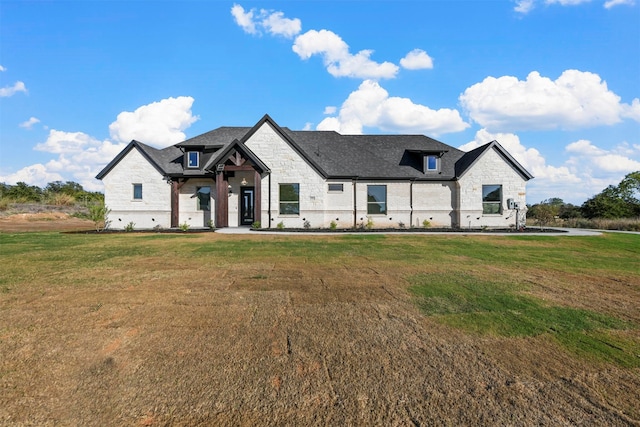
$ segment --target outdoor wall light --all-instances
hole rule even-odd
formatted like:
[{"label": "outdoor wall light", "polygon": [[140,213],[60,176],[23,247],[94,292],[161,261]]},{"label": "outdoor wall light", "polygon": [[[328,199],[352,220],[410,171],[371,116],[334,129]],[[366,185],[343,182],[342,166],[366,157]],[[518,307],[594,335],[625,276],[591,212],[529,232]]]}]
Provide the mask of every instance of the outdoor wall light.
[{"label": "outdoor wall light", "polygon": [[241,183],[242,186],[246,186],[247,185],[247,181],[246,178],[243,177]]}]

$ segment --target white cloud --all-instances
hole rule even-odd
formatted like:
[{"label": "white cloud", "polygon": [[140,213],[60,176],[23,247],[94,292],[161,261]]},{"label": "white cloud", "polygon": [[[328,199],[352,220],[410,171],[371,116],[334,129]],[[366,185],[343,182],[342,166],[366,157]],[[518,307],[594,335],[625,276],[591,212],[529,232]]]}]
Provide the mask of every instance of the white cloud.
[{"label": "white cloud", "polygon": [[283,12],[272,12],[263,9],[259,11],[252,9],[246,12],[243,7],[235,3],[231,9],[231,12],[236,22],[246,33],[253,34],[260,34],[262,29],[273,35],[279,35],[287,38],[291,38],[300,33],[301,29],[301,21],[296,18],[293,19],[285,18]]},{"label": "white cloud", "polygon": [[623,104],[623,111],[622,116],[640,122],[640,99],[635,98],[630,105],[626,104]]},{"label": "white cloud", "polygon": [[245,12],[244,8],[240,5],[234,4],[231,9],[231,12],[236,22],[246,33],[253,34],[257,34],[256,24],[254,21],[254,11]]},{"label": "white cloud", "polygon": [[433,59],[423,50],[419,49],[415,49],[410,52],[403,58],[400,60],[400,64],[403,68],[412,70],[423,69],[433,69]]},{"label": "white cloud", "polygon": [[537,149],[524,147],[517,135],[510,133],[492,133],[483,128],[476,133],[475,139],[459,148],[465,151],[469,151],[496,139],[513,157],[536,178],[527,183],[527,203],[535,203],[553,197],[558,197],[570,203],[580,204],[611,184],[615,185],[628,173],[640,169],[640,144],[631,145],[625,142],[610,150],[603,149],[586,140],[578,140],[567,145],[564,151],[569,157],[558,166],[550,165]]},{"label": "white cloud", "polygon": [[262,24],[270,34],[279,35],[289,38],[293,37],[301,32],[301,22],[298,18],[293,19],[285,18],[283,12],[275,12],[270,14],[262,20]]},{"label": "white cloud", "polygon": [[631,6],[635,5],[635,1],[633,0],[610,0],[605,2],[604,7],[607,9],[620,5],[627,5]]},{"label": "white cloud", "polygon": [[21,81],[17,81],[13,86],[9,86],[2,88],[0,88],[0,97],[9,97],[19,92],[22,92],[27,93],[27,90],[25,84]]},{"label": "white cloud", "polygon": [[[515,0],[516,5],[513,9],[519,13],[526,14],[533,10],[535,6],[538,2],[542,2],[547,5],[574,6],[591,2],[591,0],[520,0]],[[631,6],[635,5],[635,0],[608,0],[604,2],[604,8],[608,9],[620,5],[627,5]]]},{"label": "white cloud", "polygon": [[308,59],[314,55],[321,55],[328,72],[335,77],[377,78],[394,78],[400,67],[390,62],[378,63],[370,59],[373,50],[363,50],[354,55],[349,52],[349,46],[336,34],[328,30],[310,30],[296,38],[292,49],[301,59]]},{"label": "white cloud", "polygon": [[27,121],[20,123],[19,126],[20,127],[27,129],[31,129],[35,124],[40,123],[40,120],[35,117],[30,117]]},{"label": "white cloud", "polygon": [[461,103],[472,119],[484,127],[494,130],[517,130],[572,129],[615,124],[621,121],[623,117],[633,117],[639,107],[635,101],[632,106],[620,103],[620,97],[608,89],[606,84],[597,74],[575,70],[565,70],[558,79],[554,81],[535,72],[531,72],[523,82],[512,76],[505,76],[497,78],[491,77],[466,89],[459,99]]},{"label": "white cloud", "polygon": [[51,129],[45,142],[35,145],[35,150],[57,155],[45,164],[38,163],[24,168],[12,174],[0,177],[0,182],[13,183],[23,181],[31,185],[45,186],[48,182],[71,180],[79,183],[86,189],[92,191],[102,191],[102,184],[93,177],[123,149],[132,138],[151,145],[164,146],[185,140],[183,131],[199,118],[191,114],[192,97],[169,98],[140,107],[133,112],[122,112],[109,127],[112,139],[101,141],[83,132],[69,132]]},{"label": "white cloud", "polygon": [[35,185],[41,187],[46,186],[49,182],[58,181],[64,181],[64,178],[58,173],[48,171],[44,165],[40,164],[35,164],[23,168],[12,174],[0,176],[0,182],[2,182],[10,185],[14,185],[18,182],[24,182],[30,185]]},{"label": "white cloud", "polygon": [[123,112],[118,115],[116,120],[109,125],[110,136],[116,141],[127,143],[134,139],[156,147],[162,148],[186,139],[183,131],[200,118],[193,115],[190,108],[195,100],[191,97],[180,96],[176,98],[172,97],[140,107],[133,112]]},{"label": "white cloud", "polygon": [[578,5],[584,3],[590,2],[592,0],[545,0],[546,5],[547,4],[559,4],[563,6],[569,6]]},{"label": "white cloud", "polygon": [[326,107],[325,108],[323,114],[328,115],[335,114],[336,110],[337,112],[337,107],[333,106],[328,106]]},{"label": "white cloud", "polygon": [[38,144],[33,148],[38,151],[42,151],[56,154],[75,153],[80,152],[86,148],[100,143],[96,139],[82,132],[68,132],[51,129],[47,140],[43,143]]},{"label": "white cloud", "polygon": [[516,6],[514,9],[516,12],[524,14],[528,13],[534,8],[535,2],[534,0],[517,0],[516,2]]},{"label": "white cloud", "polygon": [[579,140],[568,145],[565,149],[571,156],[570,163],[578,165],[586,165],[599,171],[607,173],[624,174],[638,170],[640,170],[640,161],[635,160],[628,156],[635,155],[640,157],[640,150],[633,150],[628,144],[624,143],[610,151],[597,147],[587,140]]},{"label": "white cloud", "polygon": [[491,133],[486,129],[482,129],[477,132],[474,140],[458,148],[464,151],[469,151],[494,140],[498,141],[517,161],[535,177],[536,183],[544,182],[547,183],[566,183],[568,184],[580,182],[580,179],[565,166],[555,167],[547,164],[545,159],[537,149],[533,148],[526,148],[520,141],[519,137],[512,133]]},{"label": "white cloud", "polygon": [[413,103],[409,98],[390,97],[387,91],[376,82],[371,80],[365,80],[356,91],[352,92],[342,105],[337,117],[327,117],[317,126],[317,130],[333,130],[345,134],[362,134],[365,126],[378,128],[382,130],[403,133],[427,133],[433,135],[462,131],[470,126],[462,120],[457,110],[445,109],[434,110],[422,105]]},{"label": "white cloud", "polygon": [[3,72],[7,70],[4,66],[0,65],[0,72]]}]

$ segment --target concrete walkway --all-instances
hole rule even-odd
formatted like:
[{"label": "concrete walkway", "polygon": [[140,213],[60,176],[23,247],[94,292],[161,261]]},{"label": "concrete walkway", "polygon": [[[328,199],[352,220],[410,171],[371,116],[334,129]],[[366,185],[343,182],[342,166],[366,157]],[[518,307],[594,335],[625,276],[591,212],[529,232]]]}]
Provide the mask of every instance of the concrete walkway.
[{"label": "concrete walkway", "polygon": [[[462,231],[450,232],[437,232],[419,231],[413,232],[409,231],[395,232],[391,230],[387,231],[383,231],[367,232],[371,234],[386,234],[409,235],[485,235],[508,236],[596,236],[601,234],[606,230],[594,230],[565,228],[566,229],[554,229],[560,231],[554,232],[548,231],[537,233],[530,231],[526,233],[510,232],[505,233],[479,232],[466,232]],[[332,232],[306,232],[302,231],[288,232],[286,230],[278,231],[253,231],[248,227],[228,227],[224,228],[216,229],[215,233],[228,234],[242,234],[265,235],[333,235],[356,234],[364,234],[361,232],[352,232],[348,231]]]}]

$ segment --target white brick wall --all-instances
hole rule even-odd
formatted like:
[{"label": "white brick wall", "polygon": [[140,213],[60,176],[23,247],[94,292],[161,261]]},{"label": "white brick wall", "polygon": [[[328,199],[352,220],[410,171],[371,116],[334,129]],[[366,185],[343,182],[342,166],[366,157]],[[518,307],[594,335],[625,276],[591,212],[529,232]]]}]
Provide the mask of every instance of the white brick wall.
[{"label": "white brick wall", "polygon": [[[357,206],[355,217],[356,224],[367,223],[369,216],[377,228],[421,226],[427,220],[433,227],[481,227],[506,227],[515,223],[515,211],[507,209],[506,200],[512,198],[524,207],[526,202],[525,189],[526,181],[494,150],[487,151],[458,182],[417,181],[413,183],[394,181],[325,180],[266,122],[245,144],[270,168],[272,174],[262,177],[261,205],[262,227],[276,227],[281,221],[286,228],[302,228],[306,220],[314,227],[329,227],[334,220],[340,229],[354,226],[354,184]],[[134,148],[104,177],[106,206],[111,209],[111,227],[121,229],[132,221],[136,228],[170,227],[171,215],[171,187],[154,167]],[[189,180],[180,188],[179,205],[179,224],[187,223],[190,227],[199,228],[208,225],[209,219],[215,219],[215,180],[198,178]],[[300,192],[300,215],[279,215],[279,183],[298,183]],[[238,172],[228,180],[232,188],[228,202],[230,227],[239,225],[239,195],[242,177],[251,186],[255,186],[253,172]],[[503,194],[502,215],[482,215],[482,185],[502,185]],[[387,213],[383,215],[367,215],[367,185],[385,185],[387,189]],[[197,210],[196,187],[211,186],[211,214]],[[133,200],[133,183],[143,184],[143,200]],[[343,184],[342,192],[328,191],[328,183]]]},{"label": "white brick wall", "polygon": [[[290,228],[302,227],[305,220],[309,221],[312,227],[319,227],[324,225],[325,219],[324,211],[326,191],[324,179],[285,141],[274,130],[269,124],[265,123],[246,143],[247,147],[254,152],[271,171],[271,219],[269,216],[269,178],[265,176],[262,180],[262,198],[261,202],[262,212],[262,227],[268,227],[270,218],[272,227],[276,227],[279,222],[283,222],[284,226]],[[300,215],[292,216],[279,214],[279,183],[300,183]]]},{"label": "white brick wall", "polygon": [[[521,208],[526,205],[526,182],[509,163],[502,158],[494,148],[484,153],[470,169],[458,180],[460,206],[459,217],[460,227],[477,227],[481,226],[496,227],[507,227],[516,223],[515,211],[507,209],[506,200],[511,198],[520,203]],[[482,215],[482,185],[502,185],[502,214],[496,215]]]},{"label": "white brick wall", "polygon": [[[132,221],[135,225],[135,229],[149,229],[159,225],[167,229],[170,225],[171,204],[170,206],[171,186],[163,178],[161,174],[143,157],[137,149],[133,148],[103,179],[105,190],[105,204],[111,211],[109,215],[110,227],[114,229],[123,229]],[[133,200],[133,183],[142,185],[142,200]]]}]

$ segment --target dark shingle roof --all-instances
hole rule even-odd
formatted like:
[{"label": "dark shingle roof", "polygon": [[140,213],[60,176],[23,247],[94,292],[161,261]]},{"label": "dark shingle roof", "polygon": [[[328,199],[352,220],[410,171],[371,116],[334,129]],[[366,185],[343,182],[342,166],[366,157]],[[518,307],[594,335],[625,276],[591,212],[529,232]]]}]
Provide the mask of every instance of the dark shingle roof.
[{"label": "dark shingle roof", "polygon": [[[221,127],[160,150],[134,140],[111,162],[96,177],[101,180],[116,163],[134,146],[165,176],[178,176],[186,174],[183,165],[183,150],[196,149],[203,152],[201,159],[202,171],[192,171],[197,174],[207,173],[204,169],[218,162],[232,150],[241,148],[264,171],[268,169],[244,144],[259,127],[268,122],[319,174],[326,178],[445,180],[455,180],[467,171],[487,149],[494,147],[525,179],[532,179],[531,175],[495,141],[467,153],[424,135],[342,135],[333,131],[294,131],[279,126],[266,114],[254,127]],[[441,160],[438,171],[425,173],[423,159],[426,154],[437,154]]]},{"label": "dark shingle roof", "polygon": [[[304,153],[318,165],[328,178],[349,177],[356,177],[364,179],[424,179],[447,180],[455,178],[455,162],[465,153],[424,135],[342,135],[335,132],[309,131],[292,131],[284,130]],[[423,154],[433,154],[442,155],[439,173],[424,173],[422,159]]]}]

